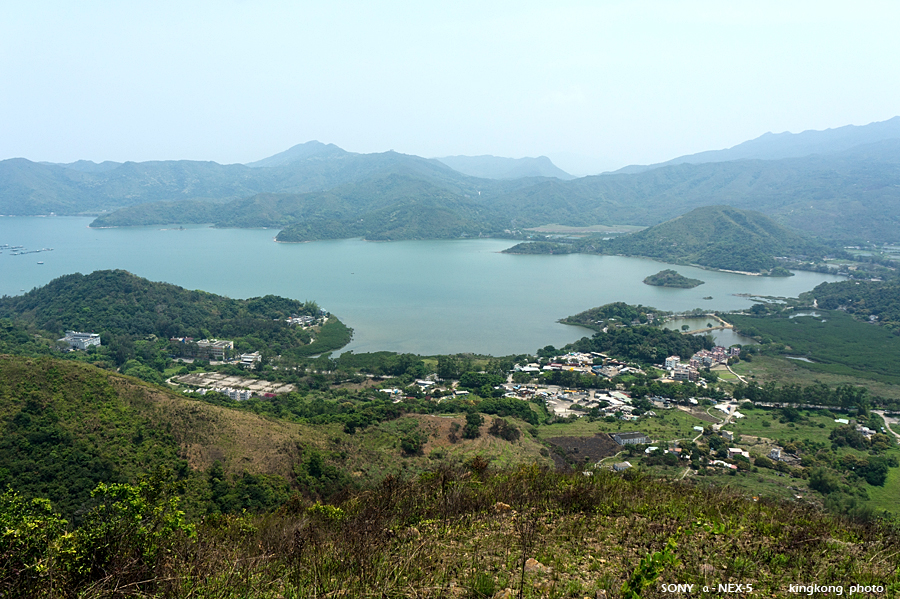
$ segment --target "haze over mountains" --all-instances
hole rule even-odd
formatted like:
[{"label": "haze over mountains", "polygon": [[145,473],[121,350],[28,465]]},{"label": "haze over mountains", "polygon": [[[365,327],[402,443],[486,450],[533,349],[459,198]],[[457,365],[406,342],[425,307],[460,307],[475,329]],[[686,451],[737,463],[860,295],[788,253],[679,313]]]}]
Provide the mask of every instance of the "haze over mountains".
[{"label": "haze over mountains", "polygon": [[614,172],[620,174],[643,172],[650,169],[679,164],[697,164],[751,159],[770,160],[801,157],[817,154],[832,154],[842,152],[858,146],[894,139],[900,139],[900,115],[886,121],[872,123],[864,126],[849,125],[820,131],[809,130],[796,134],[788,132],[776,133],[768,132],[759,137],[742,143],[728,149],[707,151],[675,158],[666,162],[650,165],[630,165]]},{"label": "haze over mountains", "polygon": [[534,158],[525,158],[515,159],[484,155],[482,156],[452,156],[436,158],[441,162],[464,174],[476,177],[495,179],[510,179],[526,177],[553,177],[564,180],[568,180],[576,178],[554,165],[550,159],[545,156]]},{"label": "haze over mountains", "polygon": [[360,236],[371,239],[417,239],[504,235],[551,223],[575,226],[604,225],[654,225],[702,206],[721,205],[756,210],[791,228],[826,239],[842,241],[897,241],[900,229],[900,116],[882,123],[792,134],[767,134],[730,149],[682,157],[652,167],[629,167],[616,173],[572,179],[545,158],[513,159],[488,156],[430,159],[396,153],[357,154],[315,140],[247,165],[192,161],[44,164],[18,158],[0,162],[0,214],[103,214],[93,226],[205,223],[226,227],[290,227],[281,238],[292,241]]}]

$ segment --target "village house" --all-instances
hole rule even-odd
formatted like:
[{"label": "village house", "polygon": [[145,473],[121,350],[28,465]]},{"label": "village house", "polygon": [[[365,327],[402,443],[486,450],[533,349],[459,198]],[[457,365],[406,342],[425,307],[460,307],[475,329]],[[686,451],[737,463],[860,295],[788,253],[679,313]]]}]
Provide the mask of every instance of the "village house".
[{"label": "village house", "polygon": [[737,457],[743,457],[749,460],[751,455],[745,450],[738,448],[733,447],[728,449],[728,456],[731,460]]}]

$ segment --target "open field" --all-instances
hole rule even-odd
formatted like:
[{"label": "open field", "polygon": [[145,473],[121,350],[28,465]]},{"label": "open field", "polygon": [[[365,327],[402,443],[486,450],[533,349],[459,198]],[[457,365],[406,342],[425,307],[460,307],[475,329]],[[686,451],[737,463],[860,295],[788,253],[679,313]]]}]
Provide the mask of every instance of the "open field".
[{"label": "open field", "polygon": [[800,411],[805,419],[804,423],[780,422],[778,410],[751,410],[743,412],[747,417],[736,421],[728,425],[728,430],[744,435],[771,439],[776,441],[780,440],[809,441],[819,443],[829,444],[829,433],[840,425],[834,421],[833,417],[821,415],[817,412],[805,410]]},{"label": "open field", "polygon": [[[778,498],[792,500],[796,500],[798,495],[805,500],[811,492],[805,480],[792,478],[788,475],[769,469],[759,468],[757,472],[738,473],[733,475],[728,471],[719,469],[704,476],[695,476],[694,479],[700,484],[707,484],[731,489],[757,497]],[[814,493],[810,499],[814,501],[820,498]]]},{"label": "open field", "polygon": [[801,366],[802,362],[781,357],[755,355],[752,362],[742,361],[732,366],[734,371],[744,377],[761,385],[767,382],[775,382],[781,384],[795,384],[806,386],[821,382],[834,386],[845,384],[865,386],[873,395],[891,399],[900,399],[900,385],[887,383],[845,374],[815,371]]},{"label": "open field", "polygon": [[627,422],[619,420],[615,422],[608,422],[601,420],[589,422],[585,419],[581,419],[575,422],[548,425],[539,427],[539,438],[546,440],[552,437],[592,436],[598,432],[612,433],[634,431],[644,432],[653,440],[662,443],[679,439],[691,439],[697,435],[697,431],[693,430],[693,426],[705,426],[709,424],[679,409],[654,410],[658,416],[648,417],[642,417],[639,421]]},{"label": "open field", "polygon": [[739,332],[784,344],[792,355],[809,358],[813,363],[797,361],[797,366],[817,372],[864,378],[894,384],[900,384],[900,378],[895,367],[900,361],[900,338],[887,328],[859,321],[844,312],[819,310],[818,316],[774,317],[757,318],[748,316],[729,315],[728,319]]},{"label": "open field", "polygon": [[528,229],[526,230],[542,233],[581,234],[604,233],[614,234],[621,233],[631,233],[645,229],[647,227],[632,225],[597,225],[585,227],[578,227],[553,224],[550,224]]},{"label": "open field", "polygon": [[[867,490],[869,495],[871,506],[879,510],[885,510],[896,513],[900,510],[900,477],[900,468],[891,468],[888,472],[887,479],[883,487],[867,486]],[[895,455],[900,455],[900,449],[894,449],[890,451]]]}]

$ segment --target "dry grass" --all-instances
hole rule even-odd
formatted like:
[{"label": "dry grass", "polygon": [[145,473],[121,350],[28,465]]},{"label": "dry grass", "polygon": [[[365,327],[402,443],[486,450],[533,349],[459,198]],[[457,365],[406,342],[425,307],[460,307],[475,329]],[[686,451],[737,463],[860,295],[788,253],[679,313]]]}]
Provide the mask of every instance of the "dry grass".
[{"label": "dry grass", "polygon": [[900,589],[900,574],[896,567],[900,538],[896,525],[843,521],[802,503],[756,502],[727,490],[598,472],[594,477],[560,475],[531,466],[495,472],[476,463],[468,469],[443,468],[409,481],[389,477],[379,487],[351,496],[337,506],[310,505],[298,500],[277,514],[261,517],[220,517],[203,522],[195,539],[174,539],[168,559],[157,567],[155,579],[129,587],[110,579],[80,596],[89,597],[305,597],[494,597],[508,590],[508,597],[614,597],[642,559],[674,540],[678,566],[665,569],[643,597],[663,597],[659,583],[751,584],[758,597],[786,597],[788,585],[806,580],[822,584],[874,584],[886,586],[885,597]]},{"label": "dry grass", "polygon": [[110,376],[110,380],[122,398],[136,408],[149,410],[153,420],[166,427],[180,446],[182,456],[194,470],[205,470],[218,460],[228,472],[250,472],[291,477],[293,465],[299,460],[298,443],[318,441],[323,434],[297,424],[265,418],[251,413],[216,406],[199,401],[183,398],[174,393],[166,392],[124,377]]}]

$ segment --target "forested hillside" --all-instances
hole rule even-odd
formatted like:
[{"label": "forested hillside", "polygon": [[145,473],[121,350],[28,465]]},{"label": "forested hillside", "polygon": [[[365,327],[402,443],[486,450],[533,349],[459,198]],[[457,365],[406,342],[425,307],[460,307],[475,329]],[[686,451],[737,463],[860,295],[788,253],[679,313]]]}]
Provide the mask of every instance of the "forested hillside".
[{"label": "forested hillside", "polygon": [[876,322],[894,330],[900,330],[900,281],[896,279],[885,281],[846,281],[821,284],[803,296],[816,300],[818,306],[830,310],[840,309],[862,319]]},{"label": "forested hillside", "polygon": [[287,498],[287,482],[294,463],[299,459],[297,427],[182,398],[177,394],[83,364],[49,358],[31,359],[0,355],[0,486],[12,485],[22,496],[51,498],[56,508],[68,517],[78,516],[90,505],[90,493],[98,483],[130,482],[162,466],[186,484],[192,509],[205,509],[199,474],[219,462],[227,474],[240,480],[244,473],[262,478],[253,480],[261,496],[272,496],[258,507],[269,507]]},{"label": "forested hillside", "polygon": [[[152,282],[121,270],[63,276],[25,294],[0,299],[0,317],[62,337],[66,330],[100,333],[103,345],[98,351],[114,360],[118,366],[143,351],[151,363],[159,353],[169,354],[168,340],[173,337],[220,338],[235,341],[235,351],[263,351],[273,354],[304,353],[312,338],[308,330],[288,324],[285,320],[292,315],[320,316],[320,308],[312,301],[305,302],[273,296],[236,300],[201,291],[192,291],[170,284]],[[330,325],[332,329],[343,329],[344,333],[332,337],[320,335],[318,351],[332,350],[349,342],[349,331],[334,318]]]}]

